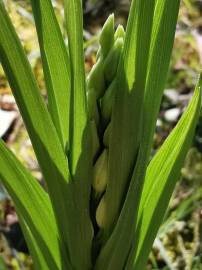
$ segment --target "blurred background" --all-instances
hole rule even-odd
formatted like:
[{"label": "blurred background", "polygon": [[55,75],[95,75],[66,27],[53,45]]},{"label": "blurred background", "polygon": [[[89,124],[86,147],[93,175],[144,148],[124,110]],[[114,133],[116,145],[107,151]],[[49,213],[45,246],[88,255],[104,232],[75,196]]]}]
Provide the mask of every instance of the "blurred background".
[{"label": "blurred background", "polygon": [[[147,269],[196,270],[202,270],[202,116],[198,123],[192,146],[188,154],[168,210],[163,224],[155,241],[148,263]],[[153,155],[177,122],[187,105],[190,99],[202,66],[202,0],[183,0],[181,5],[170,69],[160,111],[154,138]],[[32,172],[40,182],[42,177],[32,149],[31,144],[2,69],[0,65],[0,135],[7,144],[18,157]],[[32,262],[19,226],[14,206],[4,188],[0,184],[0,270],[10,269],[15,270],[32,270]],[[84,64],[88,73],[95,61],[98,44],[98,37],[100,29],[108,15],[114,11],[116,18],[116,23],[126,24],[130,4],[130,0],[83,0],[84,16],[84,33],[86,62]],[[46,94],[36,33],[29,0],[4,0],[9,13],[29,59],[44,97]],[[62,1],[52,0],[63,33],[63,16]]]}]

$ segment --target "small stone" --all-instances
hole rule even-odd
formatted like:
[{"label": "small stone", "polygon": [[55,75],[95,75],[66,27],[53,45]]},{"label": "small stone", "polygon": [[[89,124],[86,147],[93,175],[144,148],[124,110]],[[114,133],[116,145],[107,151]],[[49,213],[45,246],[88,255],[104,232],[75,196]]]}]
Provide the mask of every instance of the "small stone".
[{"label": "small stone", "polygon": [[0,137],[2,137],[8,130],[13,122],[17,117],[17,115],[18,115],[16,111],[5,111],[0,109]]},{"label": "small stone", "polygon": [[157,128],[162,127],[163,123],[162,123],[161,119],[157,119],[157,120],[156,124]]},{"label": "small stone", "polygon": [[168,110],[167,110],[164,115],[164,119],[168,122],[175,122],[177,121],[179,116],[180,116],[181,110],[178,108],[173,108]]},{"label": "small stone", "polygon": [[170,102],[171,100],[172,104],[177,104],[179,99],[179,95],[177,91],[174,89],[167,89],[164,91],[164,95]]},{"label": "small stone", "polygon": [[3,94],[5,95],[0,96],[0,108],[5,111],[10,111],[17,110],[17,108],[15,100],[13,96],[14,95],[7,94]]}]

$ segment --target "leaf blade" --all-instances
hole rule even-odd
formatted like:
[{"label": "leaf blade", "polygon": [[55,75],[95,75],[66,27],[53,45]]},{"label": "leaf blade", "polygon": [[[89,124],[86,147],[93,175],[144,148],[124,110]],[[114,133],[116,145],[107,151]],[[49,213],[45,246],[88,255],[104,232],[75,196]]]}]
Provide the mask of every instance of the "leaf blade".
[{"label": "leaf blade", "polygon": [[17,207],[16,209],[17,215],[19,219],[20,225],[26,242],[33,261],[34,267],[34,269],[38,269],[40,270],[45,269],[43,270],[47,270],[51,269],[48,267],[50,267],[46,262],[44,258],[42,252],[41,254],[40,249],[37,242],[34,237],[31,231],[23,218],[20,214],[20,211],[17,211]]},{"label": "leaf blade", "polygon": [[107,215],[109,225],[106,230],[109,235],[112,228],[112,224],[116,222],[124,199],[124,190],[126,190],[129,183],[129,177],[131,174],[136,158],[140,142],[143,107],[146,79],[149,52],[151,36],[154,6],[155,0],[145,1],[140,1],[132,1],[129,18],[127,26],[123,52],[120,59],[117,76],[117,85],[118,89],[115,99],[112,115],[112,126],[109,149],[109,179],[110,179],[106,194],[107,208],[108,206]]},{"label": "leaf blade", "polygon": [[[71,91],[70,70],[69,56],[58,23],[50,0],[40,1],[42,0],[31,0],[31,2],[35,20],[42,59],[43,68],[47,90],[48,96],[48,106],[50,113],[64,149],[66,148],[69,143],[69,129],[70,107],[70,95]],[[51,27],[51,36],[50,33],[50,25]]]},{"label": "leaf blade", "polygon": [[191,143],[201,106],[201,96],[202,78],[200,78],[198,85],[196,88],[195,93],[186,111],[176,126],[148,166],[140,205],[139,212],[139,228],[136,229],[139,231],[139,238],[137,233],[136,236],[137,256],[133,266],[135,270],[143,268],[148,254],[158,230],[162,221],[176,182],[179,176],[182,165],[187,151]]},{"label": "leaf blade", "polygon": [[77,164],[82,152],[82,144],[84,133],[87,123],[87,112],[86,89],[84,63],[83,37],[83,20],[82,5],[80,0],[64,0],[65,18],[68,37],[69,49],[70,54],[71,72],[72,91],[71,118],[71,122],[70,153],[70,165],[72,174],[74,174],[76,170]]},{"label": "leaf blade", "polygon": [[1,139],[0,144],[0,176],[2,181],[14,202],[16,206],[17,211],[23,218],[32,231],[35,240],[40,248],[40,251],[49,267],[54,267],[59,270],[61,266],[60,257],[60,249],[58,239],[58,233],[55,218],[53,213],[51,204],[47,194],[37,182],[31,175],[7,148]]},{"label": "leaf blade", "polygon": [[91,250],[92,246],[93,230],[90,217],[89,200],[90,202],[90,187],[92,176],[92,164],[91,159],[92,155],[91,134],[91,129],[88,117],[87,111],[86,82],[84,66],[83,34],[83,22],[82,1],[78,0],[64,0],[65,19],[68,38],[71,70],[71,87],[72,91],[71,100],[71,113],[70,126],[71,130],[70,137],[70,143],[68,155],[70,170],[72,177],[73,194],[76,206],[75,210],[77,211],[75,222],[76,227],[75,232],[70,235],[71,247],[70,252],[72,260],[72,264],[75,269],[90,269],[92,266]]}]

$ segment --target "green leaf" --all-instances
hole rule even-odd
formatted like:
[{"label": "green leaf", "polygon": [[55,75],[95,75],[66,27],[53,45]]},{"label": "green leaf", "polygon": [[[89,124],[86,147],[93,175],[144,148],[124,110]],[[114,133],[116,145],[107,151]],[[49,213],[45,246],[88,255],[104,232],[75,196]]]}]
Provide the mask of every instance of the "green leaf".
[{"label": "green leaf", "polygon": [[42,60],[43,68],[47,90],[48,96],[48,107],[53,121],[56,128],[62,144],[65,149],[69,143],[69,130],[70,108],[70,95],[71,91],[69,55],[62,36],[52,5],[50,0],[31,0],[39,41]]},{"label": "green leaf", "polygon": [[16,209],[22,231],[25,238],[25,240],[28,246],[28,248],[32,258],[34,266],[34,269],[42,270],[49,270],[50,268],[50,267],[46,261],[43,254],[42,253],[39,246],[32,233],[28,226],[23,218],[20,213],[20,209],[19,211]]},{"label": "green leaf", "polygon": [[123,53],[120,59],[117,76],[117,92],[112,113],[112,125],[109,149],[109,182],[106,193],[107,215],[108,225],[105,234],[110,235],[113,226],[117,221],[124,197],[124,193],[128,186],[136,158],[140,142],[144,97],[150,44],[152,28],[153,16],[155,0],[133,0],[131,6],[130,13],[126,31]]},{"label": "green leaf", "polygon": [[133,267],[138,270],[144,269],[149,253],[158,230],[162,222],[171,196],[173,192],[176,182],[179,178],[180,170],[182,166],[188,149],[191,143],[201,107],[201,96],[202,78],[200,78],[198,85],[196,88],[195,93],[186,111],[174,129],[155,156],[150,163],[147,170],[138,215],[138,225],[134,239],[134,245],[136,245],[137,250]]},{"label": "green leaf", "polygon": [[174,0],[170,1],[157,0],[156,2],[153,27],[148,69],[146,87],[146,91],[144,103],[143,125],[143,129],[139,153],[135,169],[134,170],[129,192],[128,192],[123,212],[120,219],[121,223],[122,218],[126,218],[131,219],[131,218],[124,216],[124,212],[127,213],[127,207],[130,207],[132,204],[135,205],[134,217],[129,226],[133,232],[133,238],[135,234],[135,228],[137,224],[137,216],[146,170],[151,152],[153,137],[162,96],[169,65],[170,58],[174,40],[175,29],[179,10],[179,1]]},{"label": "green leaf", "polygon": [[83,146],[84,136],[87,124],[87,112],[86,89],[84,63],[83,36],[83,19],[82,4],[80,0],[64,0],[65,15],[67,32],[68,36],[68,40],[70,56],[71,70],[71,83],[72,88],[71,107],[71,119],[70,126],[71,124],[70,145],[70,153],[69,160],[70,164],[71,172],[74,176],[78,163],[79,159],[81,155]]},{"label": "green leaf", "polygon": [[91,253],[93,234],[93,230],[90,217],[89,201],[90,201],[90,187],[92,179],[92,156],[91,127],[88,118],[86,92],[86,82],[84,66],[83,33],[83,22],[82,1],[78,0],[64,0],[65,17],[69,48],[71,69],[71,87],[72,91],[71,98],[70,141],[70,145],[68,154],[68,158],[72,180],[72,195],[76,205],[75,207],[75,211],[71,217],[74,221],[74,230],[69,235],[69,239],[71,243],[71,247],[69,251],[73,268],[76,269],[90,269],[92,264],[91,259]]},{"label": "green leaf", "polygon": [[32,233],[32,236],[37,244],[39,250],[38,251],[49,269],[61,269],[62,263],[60,254],[60,250],[62,247],[59,242],[57,227],[51,204],[47,194],[32,176],[7,148],[1,139],[0,144],[0,178],[14,202],[17,211],[29,227]]},{"label": "green leaf", "polygon": [[153,135],[155,130],[156,124],[156,120],[158,116],[160,105],[167,76],[170,60],[174,39],[177,20],[179,10],[180,0],[157,0],[155,8],[155,18],[153,26],[152,34],[152,38],[149,59],[149,64],[147,76],[146,91],[144,103],[145,111],[143,122],[144,122],[145,145],[145,149],[147,149],[147,154],[145,159],[148,161],[151,151],[153,140]]},{"label": "green leaf", "polygon": [[[129,222],[133,237],[132,241],[133,241],[137,224],[137,216],[146,170],[151,152],[153,137],[162,96],[169,65],[170,58],[174,40],[174,37],[180,1],[172,0],[157,0],[156,2],[152,34],[152,38],[149,59],[146,87],[146,91],[144,103],[143,125],[143,129],[140,148],[136,165],[130,187],[123,210],[121,216],[120,221],[127,218],[132,221]],[[132,203],[135,206],[133,222],[130,217],[123,215],[127,213],[127,207],[131,207]],[[132,250],[137,247],[134,246],[130,249]],[[129,236],[129,229],[127,233]]]}]

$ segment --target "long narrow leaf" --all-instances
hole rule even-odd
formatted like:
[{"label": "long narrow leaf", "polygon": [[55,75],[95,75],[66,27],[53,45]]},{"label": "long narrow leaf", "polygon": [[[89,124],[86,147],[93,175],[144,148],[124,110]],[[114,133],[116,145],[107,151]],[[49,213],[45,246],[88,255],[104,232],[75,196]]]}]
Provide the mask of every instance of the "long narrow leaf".
[{"label": "long narrow leaf", "polygon": [[83,38],[83,23],[82,2],[79,0],[64,0],[65,14],[67,32],[68,36],[70,57],[71,69],[72,95],[71,102],[71,123],[70,154],[70,161],[71,171],[73,175],[76,170],[80,156],[81,156],[83,145],[82,145],[84,138],[84,132],[86,128],[87,122],[87,110],[86,91],[85,78],[84,63]]},{"label": "long narrow leaf", "polygon": [[90,192],[90,187],[92,175],[91,164],[92,148],[91,144],[90,127],[88,122],[86,92],[86,87],[84,65],[83,36],[83,22],[82,1],[78,0],[64,0],[65,16],[68,39],[70,57],[71,71],[71,87],[72,91],[71,96],[70,139],[70,143],[68,157],[72,179],[72,185],[74,189],[74,195],[76,199],[76,212],[77,230],[74,234],[70,235],[70,240],[72,244],[70,251],[70,255],[72,259],[72,264],[75,269],[91,269],[91,253],[93,233],[89,210]]},{"label": "long narrow leaf", "polygon": [[69,128],[70,106],[70,94],[71,90],[69,58],[68,54],[57,20],[50,0],[31,0],[35,21],[37,30],[41,53],[44,73],[48,96],[48,107],[52,118],[62,143],[64,147],[67,147],[67,143],[69,143]]},{"label": "long narrow leaf", "polygon": [[34,267],[34,269],[42,270],[41,269],[45,270],[49,270],[50,268],[50,267],[44,258],[44,256],[41,252],[40,248],[31,231],[23,218],[20,213],[20,209],[19,212],[16,207],[16,210],[20,223],[21,228],[30,253],[33,261]]},{"label": "long narrow leaf", "polygon": [[0,143],[0,178],[9,193],[15,204],[17,211],[21,215],[32,232],[34,238],[37,243],[40,250],[39,251],[42,255],[46,263],[50,268],[53,267],[53,269],[61,269],[62,262],[60,256],[60,250],[62,246],[60,247],[57,228],[51,204],[47,194],[37,182],[15,157],[7,148],[1,140]]},{"label": "long narrow leaf", "polygon": [[[180,0],[157,0],[156,3],[154,20],[152,34],[152,39],[149,58],[149,64],[147,76],[146,93],[144,102],[143,129],[140,151],[133,177],[135,180],[131,186],[128,195],[128,199],[130,196],[130,204],[125,203],[125,207],[129,207],[133,202],[136,208],[135,212],[137,214],[141,195],[147,164],[150,156],[154,131],[155,130],[156,122],[160,106],[161,99],[163,94],[164,86],[168,70],[171,53],[173,45],[175,30],[178,15]],[[137,216],[136,214],[133,223],[133,233],[135,236],[135,231],[134,229],[137,224]],[[131,255],[133,251],[137,246],[133,246],[131,249]]]},{"label": "long narrow leaf", "polygon": [[152,28],[154,5],[155,7],[155,0],[134,0],[131,5],[130,14],[126,32],[123,54],[120,61],[117,76],[117,87],[118,87],[112,114],[112,127],[110,139],[109,154],[109,178],[110,180],[107,189],[106,196],[108,228],[106,230],[110,231],[112,226],[117,220],[123,200],[124,200],[123,195],[128,185],[134,165],[139,147],[141,132],[142,118],[144,98],[146,78],[149,52]]},{"label": "long narrow leaf", "polygon": [[144,269],[148,255],[158,230],[165,214],[169,201],[174,189],[177,180],[178,180],[180,173],[180,169],[182,166],[188,149],[192,140],[196,124],[199,114],[201,106],[201,100],[202,78],[200,79],[193,98],[183,116],[179,122],[150,163],[147,170],[142,196],[139,209],[138,224],[137,232],[134,238],[134,245],[136,245],[137,250],[133,268],[139,270]]}]

